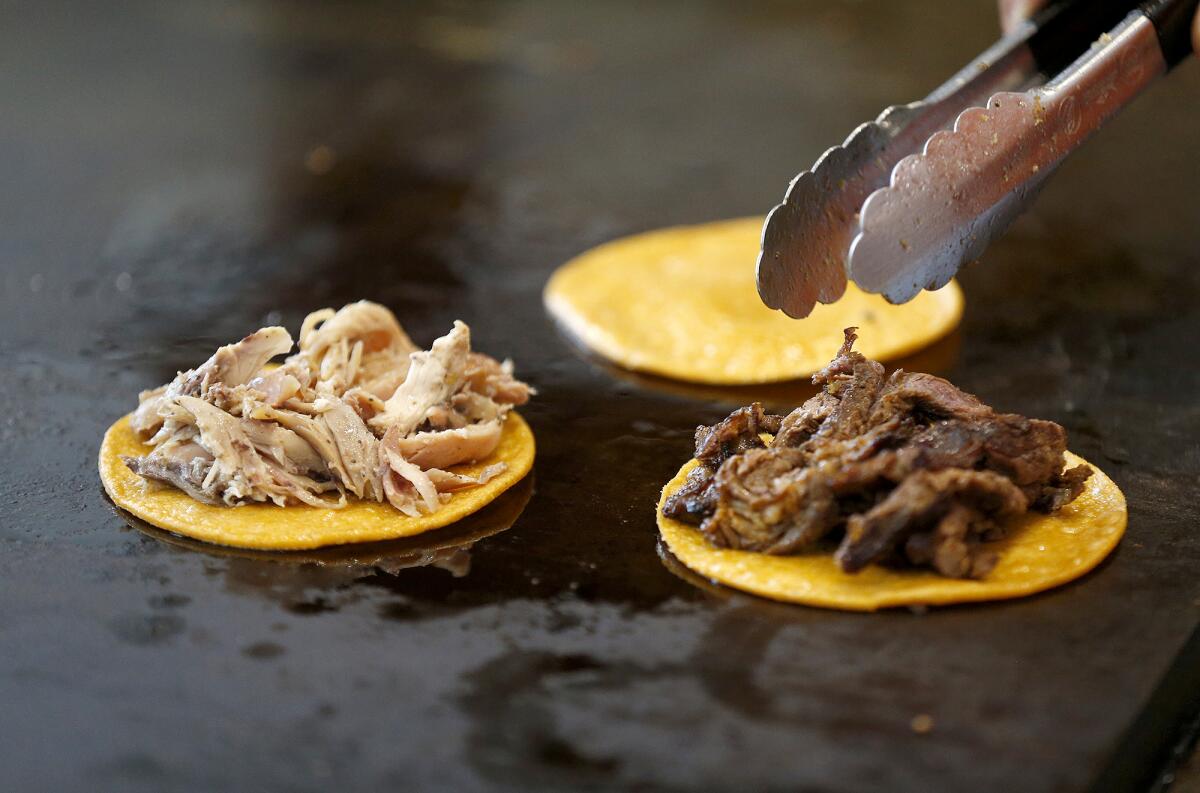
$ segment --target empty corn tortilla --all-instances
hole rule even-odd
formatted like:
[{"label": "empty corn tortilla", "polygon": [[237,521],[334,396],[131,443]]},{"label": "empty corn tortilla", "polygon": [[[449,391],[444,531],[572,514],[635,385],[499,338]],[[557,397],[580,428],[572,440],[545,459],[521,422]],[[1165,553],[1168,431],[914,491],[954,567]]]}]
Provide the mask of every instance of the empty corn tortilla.
[{"label": "empty corn tortilla", "polygon": [[756,293],[755,270],[763,220],[755,217],[659,230],[611,241],[578,256],[558,269],[544,288],[544,301],[549,312],[586,347],[623,367],[686,381],[724,385],[776,382],[805,377],[822,368],[842,343],[844,327],[857,326],[863,330],[861,352],[871,359],[888,359],[910,354],[949,333],[959,323],[964,305],[961,290],[954,281],[936,292],[923,292],[907,304],[891,305],[882,296],[866,294],[850,283],[844,296],[832,305],[818,305],[809,317],[796,321],[766,307]]},{"label": "empty corn tortilla", "polygon": [[475,476],[489,465],[504,461],[506,469],[480,486],[456,492],[436,512],[409,518],[389,504],[352,499],[341,509],[328,509],[298,504],[282,508],[270,503],[245,504],[233,507],[207,505],[174,488],[149,486],[121,460],[121,455],[142,456],[152,449],[140,442],[130,427],[128,414],[111,426],[105,434],[99,454],[100,475],[105,490],[116,505],[156,527],[210,543],[245,548],[276,551],[313,549],[325,546],[369,542],[408,537],[444,527],[481,509],[522,479],[530,471],[536,453],[533,432],[519,415],[511,411],[505,420],[499,444],[491,456],[474,464],[453,466],[451,472]]},{"label": "empty corn tortilla", "polygon": [[[1024,597],[1069,583],[1094,569],[1116,546],[1125,532],[1127,517],[1125,497],[1115,484],[1096,466],[1081,495],[1052,516],[1030,512],[1020,517],[1008,538],[987,544],[1001,554],[996,567],[982,580],[946,578],[931,570],[894,569],[875,564],[855,574],[842,573],[830,552],[816,551],[800,555],[783,556],[713,547],[696,528],[662,515],[662,506],[668,496],[683,485],[688,472],[698,463],[691,459],[665,487],[658,505],[657,522],[664,542],[673,555],[688,568],[713,582],[774,600],[848,611],[872,611],[889,607],[943,605]],[[1065,466],[1070,467],[1086,462],[1068,451]]]}]

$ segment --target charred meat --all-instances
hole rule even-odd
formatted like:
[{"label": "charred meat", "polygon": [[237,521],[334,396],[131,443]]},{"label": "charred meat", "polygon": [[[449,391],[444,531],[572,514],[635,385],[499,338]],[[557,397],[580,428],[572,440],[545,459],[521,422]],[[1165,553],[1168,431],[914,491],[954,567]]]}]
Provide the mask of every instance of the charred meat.
[{"label": "charred meat", "polygon": [[1078,497],[1092,470],[1084,464],[1065,471],[1066,432],[1059,424],[996,412],[976,397],[933,375],[897,371],[885,379],[883,366],[852,350],[857,330],[850,327],[838,356],[812,379],[823,390],[785,417],[770,416],[757,403],[738,410],[716,425],[696,429],[695,465],[686,482],[664,504],[664,515],[696,525],[716,546],[775,554],[791,554],[811,548],[818,540],[842,534],[835,559],[845,572],[856,572],[871,564],[899,562],[930,567],[949,577],[981,578],[991,570],[997,558],[983,543],[1001,536],[1008,520],[1031,509],[1051,514]]},{"label": "charred meat", "polygon": [[687,483],[670,498],[665,506],[665,514],[676,519],[697,523],[715,508],[717,497],[713,479],[717,471],[727,459],[750,450],[766,448],[762,434],[773,435],[780,432],[783,418],[765,413],[759,402],[735,411],[716,425],[696,427],[694,458],[700,463],[690,474]]}]

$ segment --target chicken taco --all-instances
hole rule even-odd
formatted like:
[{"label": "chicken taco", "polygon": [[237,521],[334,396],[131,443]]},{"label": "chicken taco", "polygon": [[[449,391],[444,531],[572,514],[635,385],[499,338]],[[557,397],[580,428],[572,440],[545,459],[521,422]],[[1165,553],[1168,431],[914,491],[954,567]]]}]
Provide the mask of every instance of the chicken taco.
[{"label": "chicken taco", "polygon": [[529,473],[536,448],[531,430],[512,407],[526,403],[534,391],[514,376],[513,365],[472,350],[469,326],[459,321],[427,351],[416,347],[387,308],[365,301],[309,314],[300,330],[298,350],[276,367],[270,359],[293,352],[293,339],[283,327],[266,327],[216,351],[205,363],[140,396],[138,408],[108,429],[100,450],[100,475],[107,493],[119,507],[159,528],[216,544],[268,550],[293,550],[406,537],[445,526],[485,506]]}]

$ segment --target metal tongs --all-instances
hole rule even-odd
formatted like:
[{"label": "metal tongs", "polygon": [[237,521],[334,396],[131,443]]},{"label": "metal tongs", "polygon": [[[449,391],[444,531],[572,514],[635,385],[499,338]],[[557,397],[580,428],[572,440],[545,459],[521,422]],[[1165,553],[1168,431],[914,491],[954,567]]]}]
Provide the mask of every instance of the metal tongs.
[{"label": "metal tongs", "polygon": [[883,294],[891,303],[907,302],[922,290],[943,287],[964,263],[973,261],[1030,204],[1050,174],[1079,145],[1159,77],[1183,60],[1191,50],[1190,25],[1200,0],[1060,0],[988,49],[922,101],[886,109],[876,120],[859,126],[842,145],[829,149],[812,168],[793,179],[783,201],[766,217],[757,269],[758,292],[766,304],[796,318],[808,316],[817,301],[830,304],[842,296],[849,278],[867,292]]}]

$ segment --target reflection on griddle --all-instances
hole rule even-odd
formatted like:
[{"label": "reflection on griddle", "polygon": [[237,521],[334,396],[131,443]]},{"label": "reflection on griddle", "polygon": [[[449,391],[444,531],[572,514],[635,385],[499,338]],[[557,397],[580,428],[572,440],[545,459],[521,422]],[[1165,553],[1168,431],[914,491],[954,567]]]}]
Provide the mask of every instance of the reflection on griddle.
[{"label": "reflection on griddle", "polygon": [[712,580],[698,574],[682,563],[670,550],[660,536],[656,542],[656,550],[665,568],[678,578],[712,596],[722,599],[726,599],[739,594],[736,590],[729,589]]},{"label": "reflection on griddle", "polygon": [[258,563],[265,562],[294,566],[313,565],[330,570],[341,570],[355,577],[376,571],[396,575],[406,569],[431,566],[445,570],[458,579],[470,572],[470,550],[477,541],[509,529],[521,515],[533,492],[533,476],[529,475],[486,507],[447,527],[414,537],[380,542],[352,544],[300,551],[267,551],[220,546],[160,529],[114,505],[115,511],[129,526],[157,540],[173,546],[214,556]]},{"label": "reflection on griddle", "polygon": [[[659,537],[656,542],[656,550],[664,568],[681,580],[715,600],[727,601],[736,607],[743,616],[749,614],[768,618],[775,621],[802,622],[831,618],[836,612],[777,601],[728,587],[695,572],[680,561]],[[901,610],[895,608],[892,614]]]}]

